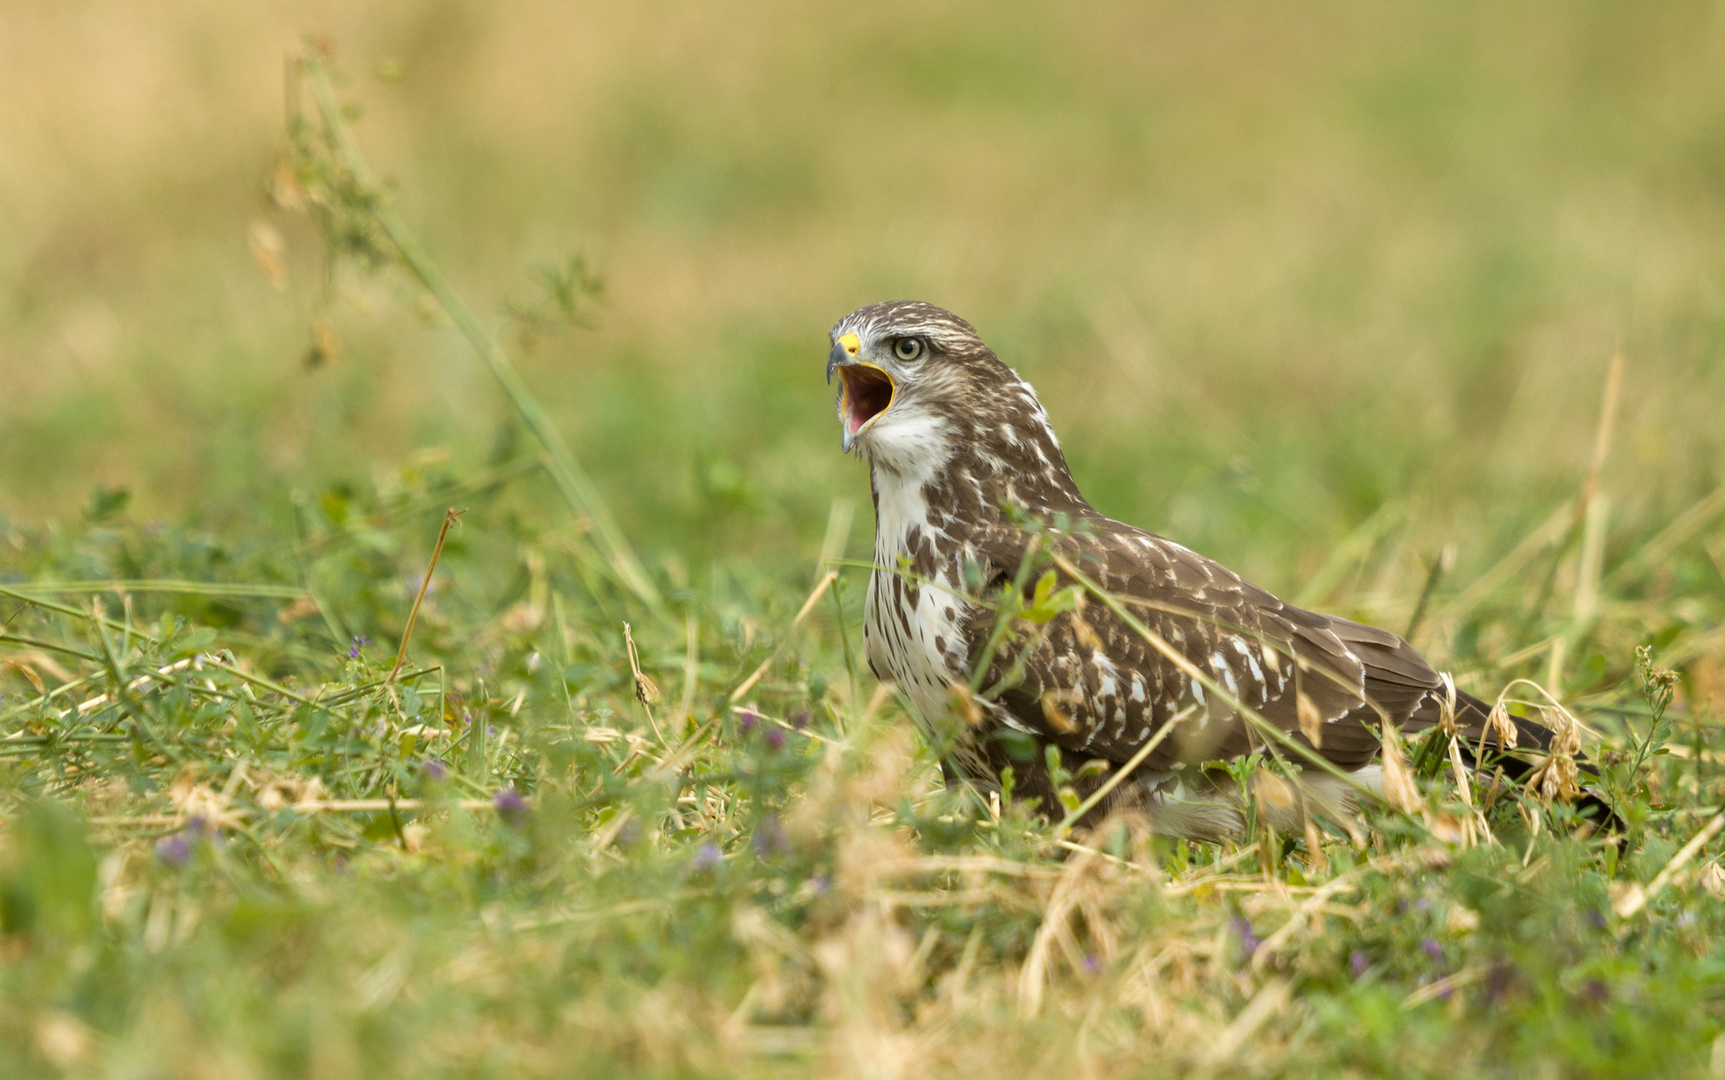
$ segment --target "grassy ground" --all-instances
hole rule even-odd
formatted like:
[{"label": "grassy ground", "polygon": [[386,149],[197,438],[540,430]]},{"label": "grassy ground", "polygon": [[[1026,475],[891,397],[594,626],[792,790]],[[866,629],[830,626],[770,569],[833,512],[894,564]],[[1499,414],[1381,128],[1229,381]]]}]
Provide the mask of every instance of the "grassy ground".
[{"label": "grassy ground", "polygon": [[[368,9],[13,5],[0,19],[0,738],[0,1071],[8,1076],[273,1077],[980,1073],[1550,1076],[1723,1074],[1718,839],[1679,855],[1723,800],[1717,701],[1725,674],[1725,18],[1718,7],[1249,5],[593,7],[449,4]],[[822,367],[825,327],[853,306],[888,296],[922,296],[958,310],[1042,391],[1082,484],[1101,508],[1221,558],[1287,597],[1405,631],[1476,694],[1533,678],[1578,716],[1630,826],[1621,848],[1571,835],[1561,811],[1487,787],[1471,820],[1443,755],[1410,746],[1427,805],[1372,814],[1369,833],[1192,847],[1124,828],[1078,837],[946,791],[896,703],[858,669],[861,570],[847,569],[804,611],[827,558],[866,557],[870,524],[861,467],[838,454]],[[283,61],[306,28],[330,35],[355,136],[396,207],[571,450],[550,454],[351,188],[302,84],[298,142],[283,129]],[[388,678],[446,509],[466,510],[441,553],[397,681]],[[616,569],[626,543],[645,586]]]}]

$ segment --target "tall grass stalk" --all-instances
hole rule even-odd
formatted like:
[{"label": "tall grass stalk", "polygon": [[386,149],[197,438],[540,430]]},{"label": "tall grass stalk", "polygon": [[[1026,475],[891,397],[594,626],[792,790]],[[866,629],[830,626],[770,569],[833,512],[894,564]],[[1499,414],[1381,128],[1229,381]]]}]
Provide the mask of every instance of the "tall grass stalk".
[{"label": "tall grass stalk", "polygon": [[342,168],[350,173],[371,216],[396,248],[402,260],[443,309],[503,389],[518,416],[546,453],[548,470],[560,494],[577,516],[590,523],[601,551],[617,579],[656,614],[663,612],[663,596],[645,573],[599,489],[578,461],[495,337],[484,330],[396,210],[359,151],[333,89],[326,66],[317,56],[315,47],[308,45],[293,62],[305,74],[329,142]]}]

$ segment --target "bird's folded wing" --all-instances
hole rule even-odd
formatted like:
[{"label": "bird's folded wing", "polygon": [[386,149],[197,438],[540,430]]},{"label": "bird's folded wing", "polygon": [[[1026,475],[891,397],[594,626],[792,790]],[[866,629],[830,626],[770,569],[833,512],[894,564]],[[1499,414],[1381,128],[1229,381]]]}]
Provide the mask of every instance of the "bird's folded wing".
[{"label": "bird's folded wing", "polygon": [[[1178,724],[1146,762],[1152,768],[1238,756],[1265,742],[1233,703],[1237,701],[1341,767],[1363,766],[1377,752],[1380,714],[1395,724],[1435,720],[1442,683],[1434,670],[1404,641],[1390,632],[1293,608],[1219,565],[1168,540],[1100,518],[1083,531],[1054,540],[1057,549],[1151,633],[1145,634],[1095,599],[1042,625],[1025,624],[999,650],[982,682],[1006,720],[1081,755],[1123,762],[1170,721]],[[998,575],[1015,575],[1030,545],[1026,533],[1001,528],[980,539],[976,556]],[[970,640],[983,641],[992,612],[982,612]]]}]

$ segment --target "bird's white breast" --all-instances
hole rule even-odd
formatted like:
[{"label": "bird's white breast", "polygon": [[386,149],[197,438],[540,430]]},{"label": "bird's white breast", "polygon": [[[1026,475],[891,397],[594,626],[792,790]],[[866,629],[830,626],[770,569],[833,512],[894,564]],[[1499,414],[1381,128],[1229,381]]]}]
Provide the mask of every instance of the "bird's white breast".
[{"label": "bird's white breast", "polygon": [[914,530],[926,541],[945,536],[930,526],[923,470],[907,476],[880,470],[876,473],[876,525],[875,566],[865,604],[865,645],[869,662],[881,676],[892,679],[906,695],[925,727],[949,709],[951,682],[967,678],[968,645],[961,635],[967,602],[962,599],[962,571],[957,562],[901,568],[901,562],[915,557],[909,542]]}]

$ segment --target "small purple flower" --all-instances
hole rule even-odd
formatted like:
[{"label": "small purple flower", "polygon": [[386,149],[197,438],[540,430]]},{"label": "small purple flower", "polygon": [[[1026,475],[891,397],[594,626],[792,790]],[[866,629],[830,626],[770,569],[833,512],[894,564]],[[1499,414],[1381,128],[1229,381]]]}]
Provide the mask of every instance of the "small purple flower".
[{"label": "small purple flower", "polygon": [[1363,978],[1371,966],[1370,958],[1363,950],[1355,950],[1350,953],[1348,960],[1349,969],[1355,979]]},{"label": "small purple flower", "polygon": [[427,758],[420,763],[420,768],[428,779],[434,782],[441,782],[447,777],[447,769],[443,763],[435,759]]},{"label": "small purple flower", "polygon": [[745,736],[749,735],[760,721],[760,715],[751,709],[743,709],[739,715],[738,722],[740,732]]},{"label": "small purple flower", "polygon": [[186,833],[182,831],[158,840],[155,846],[156,855],[164,863],[173,867],[182,867],[189,861],[192,851],[191,842]]},{"label": "small purple flower", "polygon": [[702,844],[696,853],[692,862],[693,869],[698,872],[711,872],[718,866],[722,859],[722,853],[720,847],[710,842]]},{"label": "small purple flower", "polygon": [[185,833],[194,838],[203,838],[209,833],[209,822],[200,815],[193,815],[186,820]]},{"label": "small purple flower", "polygon": [[1413,906],[1415,910],[1423,914],[1430,910],[1430,902],[1428,898],[1422,896],[1416,900]]},{"label": "small purple flower", "polygon": [[799,706],[790,712],[788,719],[793,728],[800,732],[806,728],[811,718],[811,712],[807,707]]},{"label": "small purple flower", "polygon": [[786,835],[782,824],[776,815],[768,814],[762,820],[755,830],[752,845],[758,856],[766,857],[784,850],[787,845]]},{"label": "small purple flower", "polygon": [[783,730],[775,726],[767,729],[764,736],[764,740],[769,750],[777,751],[783,748],[785,741],[785,736]]},{"label": "small purple flower", "polygon": [[372,638],[367,635],[358,635],[353,637],[348,654],[349,659],[355,659],[359,658],[362,648],[371,642]]},{"label": "small purple flower", "polygon": [[1587,980],[1580,988],[1578,995],[1583,1004],[1592,1008],[1601,1008],[1610,1002],[1610,990],[1606,983],[1599,979],[1595,978]]},{"label": "small purple flower", "polygon": [[513,788],[504,788],[498,790],[494,795],[493,803],[496,810],[505,823],[514,826],[523,824],[528,814],[529,807],[522,795]]},{"label": "small purple flower", "polygon": [[817,872],[810,877],[808,884],[810,889],[815,895],[824,897],[830,892],[831,884],[825,873]]},{"label": "small purple flower", "polygon": [[1421,940],[1420,947],[1427,957],[1435,963],[1440,963],[1446,958],[1441,944],[1433,938],[1428,937]]},{"label": "small purple flower", "polygon": [[1101,964],[1099,958],[1093,953],[1086,953],[1082,961],[1082,965],[1084,970],[1087,975],[1096,975],[1101,969]]},{"label": "small purple flower", "polygon": [[1250,923],[1243,917],[1236,916],[1230,920],[1229,927],[1239,937],[1243,955],[1248,958],[1255,954],[1262,941],[1254,933]]},{"label": "small purple flower", "polygon": [[1586,913],[1586,918],[1589,924],[1596,930],[1604,931],[1607,927],[1607,921],[1603,913],[1598,910],[1589,909]]}]

